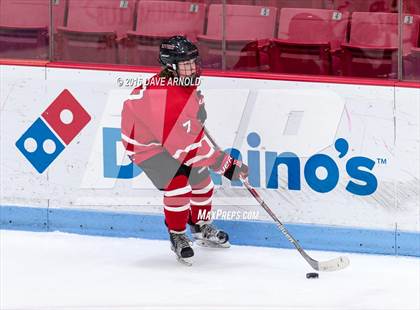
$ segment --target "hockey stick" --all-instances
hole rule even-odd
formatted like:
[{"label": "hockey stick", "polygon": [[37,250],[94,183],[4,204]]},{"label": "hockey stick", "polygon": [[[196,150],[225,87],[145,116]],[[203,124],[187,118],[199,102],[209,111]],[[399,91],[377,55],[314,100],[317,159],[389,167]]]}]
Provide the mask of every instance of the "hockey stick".
[{"label": "hockey stick", "polygon": [[276,224],[279,229],[284,235],[295,247],[303,257],[310,265],[314,269],[318,271],[335,271],[346,268],[350,262],[348,258],[343,256],[326,261],[317,261],[310,257],[288,231],[282,223],[261,197],[255,189],[251,187],[247,180],[241,180],[245,186],[251,194],[258,202],[276,223]]},{"label": "hockey stick", "polygon": [[[300,245],[296,239],[290,234],[286,228],[274,213],[265,202],[256,190],[251,186],[247,180],[241,179],[241,180],[247,189],[265,211],[269,214],[271,218],[275,221],[276,225],[286,238],[291,242],[301,255],[309,264],[312,268],[318,271],[335,271],[343,269],[347,267],[350,263],[349,259],[345,256],[341,256],[327,261],[319,261],[315,260],[308,255]],[[208,132],[206,128],[204,128],[206,135],[214,146],[219,149],[220,148],[212,137]]]}]

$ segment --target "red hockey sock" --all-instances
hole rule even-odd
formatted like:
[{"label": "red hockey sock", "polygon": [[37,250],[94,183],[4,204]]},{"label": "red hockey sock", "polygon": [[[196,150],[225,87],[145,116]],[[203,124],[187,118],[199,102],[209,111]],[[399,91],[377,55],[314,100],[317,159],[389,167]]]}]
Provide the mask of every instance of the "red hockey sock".
[{"label": "red hockey sock", "polygon": [[170,183],[166,188],[164,194],[164,207],[165,221],[167,226],[169,230],[178,231],[185,231],[188,220],[190,209],[190,202],[191,188],[188,182],[188,178],[183,175],[178,175],[173,178]]},{"label": "red hockey sock", "polygon": [[192,186],[191,199],[190,198],[191,210],[190,221],[194,224],[201,220],[211,220],[210,210],[211,212],[213,191],[214,185],[209,175],[208,177],[199,183]]}]

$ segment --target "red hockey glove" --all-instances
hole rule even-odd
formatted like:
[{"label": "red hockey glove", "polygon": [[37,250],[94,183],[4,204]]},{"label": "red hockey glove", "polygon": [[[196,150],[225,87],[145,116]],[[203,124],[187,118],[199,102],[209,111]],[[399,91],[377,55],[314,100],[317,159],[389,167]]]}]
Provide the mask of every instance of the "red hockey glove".
[{"label": "red hockey glove", "polygon": [[236,159],[225,153],[223,151],[216,161],[216,163],[210,167],[215,171],[215,172],[224,176],[230,180],[234,181],[235,180],[246,179],[248,176],[248,166]]}]

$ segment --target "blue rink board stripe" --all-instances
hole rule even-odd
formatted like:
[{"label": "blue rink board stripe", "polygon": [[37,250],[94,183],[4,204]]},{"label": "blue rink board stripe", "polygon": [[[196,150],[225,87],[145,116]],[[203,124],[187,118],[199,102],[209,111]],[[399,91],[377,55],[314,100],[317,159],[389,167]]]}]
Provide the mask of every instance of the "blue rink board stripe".
[{"label": "blue rink board stripe", "polygon": [[[41,208],[10,206],[0,206],[0,221],[1,229],[7,229],[37,231],[58,231],[81,234],[120,237],[134,237],[150,239],[159,239],[163,240],[168,238],[162,215],[139,213],[123,213],[85,210]],[[285,224],[287,228],[305,249],[380,254],[416,256],[420,258],[420,233],[411,232],[367,229],[305,224]],[[262,221],[240,221],[218,220],[214,222],[229,233],[232,244],[284,248],[289,248],[293,247],[273,223]]]}]

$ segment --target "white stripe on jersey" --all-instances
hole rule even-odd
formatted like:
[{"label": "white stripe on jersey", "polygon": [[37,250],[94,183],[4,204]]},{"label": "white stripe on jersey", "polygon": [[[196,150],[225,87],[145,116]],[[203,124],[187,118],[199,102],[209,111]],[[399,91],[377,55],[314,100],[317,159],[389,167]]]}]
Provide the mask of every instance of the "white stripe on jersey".
[{"label": "white stripe on jersey", "polygon": [[191,192],[191,188],[190,185],[188,185],[182,188],[177,189],[168,191],[165,191],[164,196],[166,197],[170,197],[182,195]]},{"label": "white stripe on jersey", "polygon": [[210,147],[211,149],[211,145],[212,145],[208,139],[207,136],[204,135],[202,139],[199,142],[188,145],[185,149],[181,150],[182,149],[177,150],[173,156],[176,160],[177,159],[181,156],[182,153],[187,153],[201,146],[203,141],[206,141]]},{"label": "white stripe on jersey", "polygon": [[152,142],[148,144],[143,144],[135,140],[128,137],[122,133],[121,132],[121,137],[125,142],[138,146],[150,146],[154,145],[159,146],[162,144],[158,143]]},{"label": "white stripe on jersey", "polygon": [[189,203],[183,206],[175,207],[164,206],[164,209],[168,211],[177,212],[181,212],[187,210],[191,209],[190,208],[190,204]]},{"label": "white stripe on jersey", "polygon": [[181,150],[177,150],[173,156],[176,159],[178,159],[183,152],[188,153],[188,152],[197,148],[201,146],[202,139],[199,142],[188,145],[185,149]]},{"label": "white stripe on jersey", "polygon": [[205,155],[202,155],[196,156],[190,159],[186,162],[185,161],[185,165],[190,166],[190,165],[199,161],[203,159],[211,157],[214,153],[215,151],[212,147],[209,152]]}]

